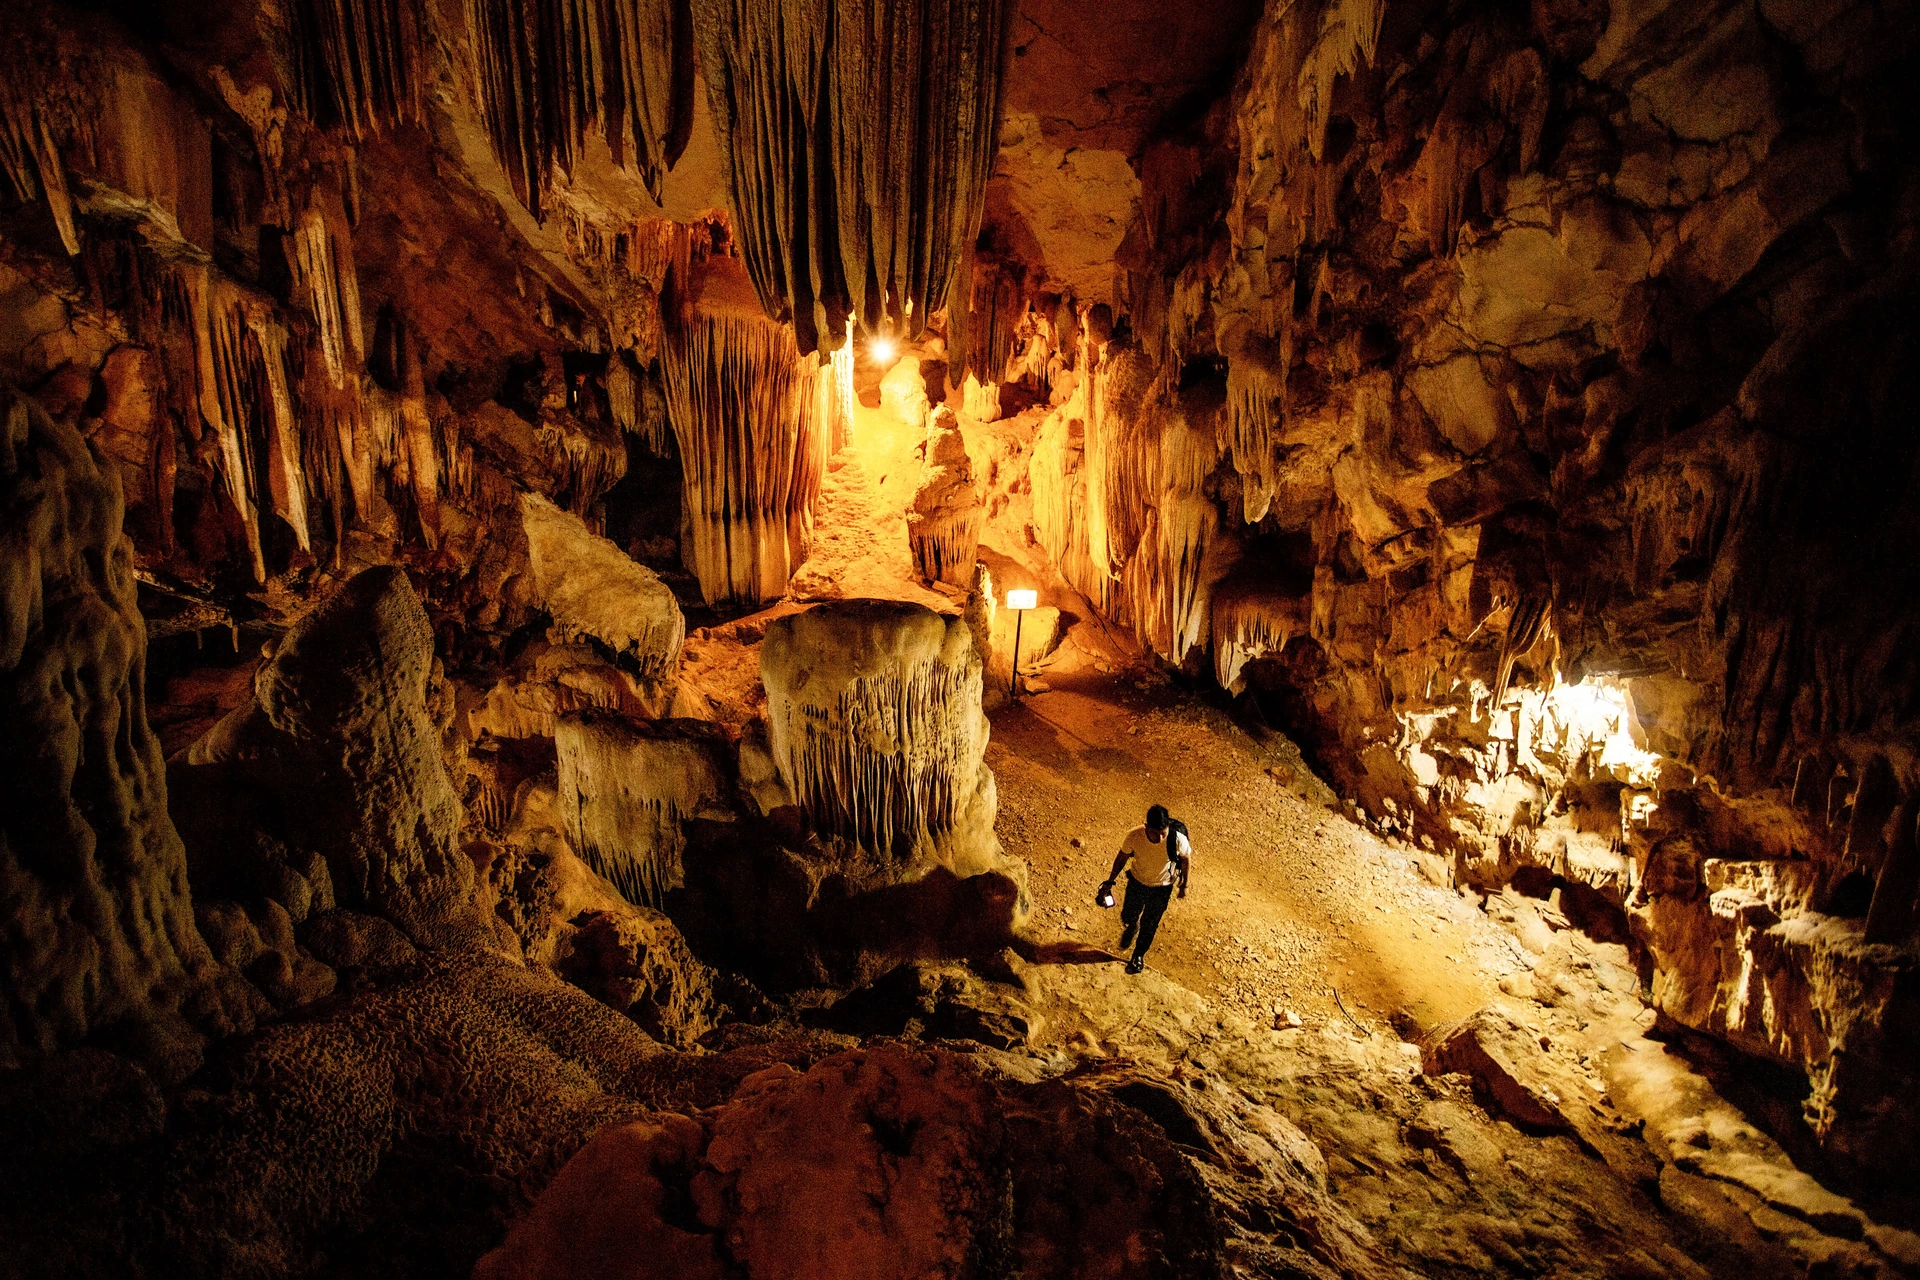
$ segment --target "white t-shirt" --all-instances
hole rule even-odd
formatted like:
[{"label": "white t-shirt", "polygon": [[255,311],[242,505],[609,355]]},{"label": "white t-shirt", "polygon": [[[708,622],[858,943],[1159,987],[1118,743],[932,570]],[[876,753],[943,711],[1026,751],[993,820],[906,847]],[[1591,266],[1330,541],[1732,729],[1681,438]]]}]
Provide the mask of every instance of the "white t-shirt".
[{"label": "white t-shirt", "polygon": [[1170,839],[1179,839],[1179,851],[1191,859],[1191,846],[1189,841],[1172,832],[1157,843],[1149,838],[1145,826],[1136,828],[1127,835],[1122,845],[1122,851],[1131,856],[1132,862],[1128,873],[1137,882],[1148,888],[1175,884],[1176,872],[1167,847]]}]

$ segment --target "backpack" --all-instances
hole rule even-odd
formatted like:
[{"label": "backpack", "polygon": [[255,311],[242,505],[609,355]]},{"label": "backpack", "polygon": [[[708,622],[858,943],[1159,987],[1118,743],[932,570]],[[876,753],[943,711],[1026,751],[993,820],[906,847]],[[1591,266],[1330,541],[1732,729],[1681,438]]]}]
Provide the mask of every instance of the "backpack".
[{"label": "backpack", "polygon": [[[1168,820],[1168,829],[1165,837],[1170,861],[1185,875],[1187,869],[1186,864],[1192,852],[1192,839],[1183,821],[1170,816]],[[1178,851],[1180,846],[1175,843],[1176,834],[1185,844],[1187,850],[1183,853]]]}]

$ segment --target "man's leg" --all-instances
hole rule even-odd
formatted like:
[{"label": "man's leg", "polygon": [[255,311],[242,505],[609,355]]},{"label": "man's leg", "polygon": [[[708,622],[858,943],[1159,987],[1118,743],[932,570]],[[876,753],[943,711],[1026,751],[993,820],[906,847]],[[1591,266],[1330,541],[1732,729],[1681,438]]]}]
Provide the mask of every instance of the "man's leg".
[{"label": "man's leg", "polygon": [[1144,965],[1144,958],[1152,945],[1160,922],[1170,902],[1173,890],[1172,884],[1142,890],[1143,901],[1138,939],[1129,968],[1136,972]]},{"label": "man's leg", "polygon": [[1124,952],[1132,945],[1146,900],[1145,891],[1129,874],[1126,879],[1126,885],[1121,914],[1123,930],[1117,949]]}]

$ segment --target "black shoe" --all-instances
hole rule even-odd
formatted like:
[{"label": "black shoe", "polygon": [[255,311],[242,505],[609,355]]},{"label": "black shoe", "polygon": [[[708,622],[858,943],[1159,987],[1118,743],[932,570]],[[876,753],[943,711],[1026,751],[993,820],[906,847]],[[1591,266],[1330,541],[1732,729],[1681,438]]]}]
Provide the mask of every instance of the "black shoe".
[{"label": "black shoe", "polygon": [[1137,926],[1129,925],[1123,928],[1123,932],[1118,943],[1117,950],[1125,952],[1130,949],[1134,940]]},{"label": "black shoe", "polygon": [[1140,956],[1135,956],[1126,964],[1125,972],[1130,975],[1135,975],[1141,973],[1144,968],[1144,961]]}]

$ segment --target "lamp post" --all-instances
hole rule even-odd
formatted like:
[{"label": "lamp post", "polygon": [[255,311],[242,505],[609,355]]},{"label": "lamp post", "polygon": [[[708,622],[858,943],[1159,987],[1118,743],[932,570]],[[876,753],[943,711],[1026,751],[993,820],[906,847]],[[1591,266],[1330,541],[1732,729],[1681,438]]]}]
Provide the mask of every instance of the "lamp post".
[{"label": "lamp post", "polygon": [[1025,611],[1037,606],[1037,592],[1031,589],[1023,590],[1016,589],[1007,591],[1006,606],[1016,611],[1016,632],[1010,674],[1010,697],[1017,698],[1018,658]]}]

